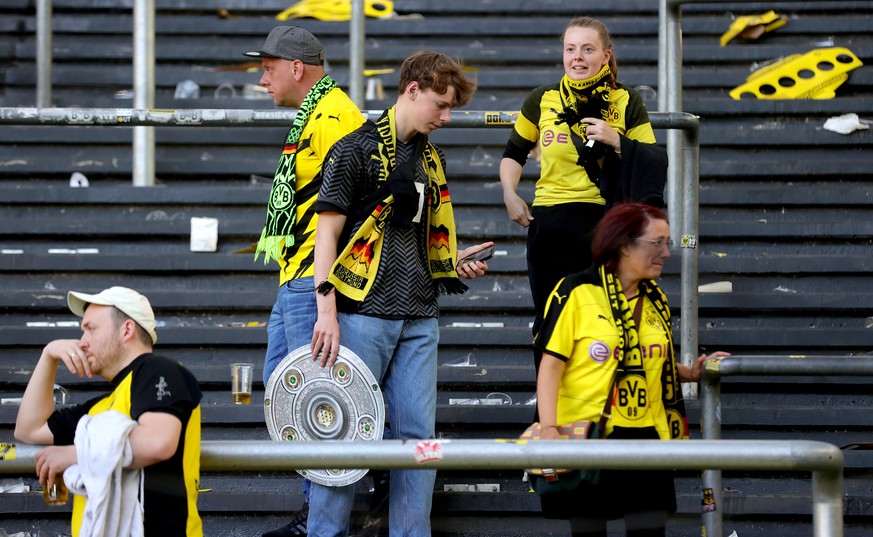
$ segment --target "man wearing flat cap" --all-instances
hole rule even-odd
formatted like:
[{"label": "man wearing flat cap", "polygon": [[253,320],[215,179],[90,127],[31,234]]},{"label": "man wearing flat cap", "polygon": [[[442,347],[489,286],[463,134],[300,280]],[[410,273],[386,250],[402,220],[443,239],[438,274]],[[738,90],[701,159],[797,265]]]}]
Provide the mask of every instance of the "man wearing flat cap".
[{"label": "man wearing flat cap", "polygon": [[[200,403],[202,396],[196,378],[176,361],[151,353],[157,340],[155,316],[147,298],[135,291],[124,287],[111,287],[94,295],[70,291],[66,300],[71,311],[81,318],[82,338],[54,340],[45,346],[23,396],[15,425],[15,439],[32,444],[52,444],[35,455],[36,470],[41,484],[49,488],[63,480],[75,495],[73,502],[72,535],[137,535],[169,537],[203,537],[202,524],[196,506],[200,464]],[[112,391],[81,404],[54,408],[53,388],[60,363],[77,377],[99,376],[111,383]],[[113,468],[112,454],[118,454],[120,480],[115,482],[105,467]],[[106,499],[113,496],[120,497],[120,509]],[[139,479],[144,493],[139,496]]]},{"label": "man wearing flat cap", "polygon": [[[265,264],[274,258],[279,264],[279,287],[268,325],[268,342],[263,371],[264,386],[281,360],[298,347],[311,344],[313,327],[317,319],[313,270],[315,235],[317,215],[313,209],[321,183],[320,172],[326,153],[336,141],[361,126],[367,118],[324,70],[324,47],[313,34],[303,28],[292,26],[278,26],[271,31],[259,50],[243,53],[247,56],[261,59],[263,74],[260,80],[277,106],[298,108],[297,113],[284,142],[268,201],[265,225],[256,247],[256,258],[263,252]],[[265,537],[289,537],[306,535],[306,521],[307,503],[286,526],[264,534]],[[308,483],[304,483],[304,493],[308,492]]]}]

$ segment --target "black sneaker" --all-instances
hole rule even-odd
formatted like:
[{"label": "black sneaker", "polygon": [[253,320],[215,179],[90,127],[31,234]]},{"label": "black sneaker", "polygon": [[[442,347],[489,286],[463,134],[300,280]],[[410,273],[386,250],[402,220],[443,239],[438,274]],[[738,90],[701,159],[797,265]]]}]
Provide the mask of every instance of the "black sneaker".
[{"label": "black sneaker", "polygon": [[390,472],[387,470],[370,470],[369,472],[372,478],[373,482],[369,504],[368,514],[372,517],[378,518],[387,513],[389,504]]},{"label": "black sneaker", "polygon": [[262,537],[298,537],[307,535],[307,523],[309,507],[308,503],[304,503],[302,509],[298,511],[290,522],[285,526],[262,534]]},{"label": "black sneaker", "polygon": [[387,515],[379,516],[368,515],[361,528],[357,532],[352,535],[352,537],[379,537],[383,524],[383,519],[387,528]]}]

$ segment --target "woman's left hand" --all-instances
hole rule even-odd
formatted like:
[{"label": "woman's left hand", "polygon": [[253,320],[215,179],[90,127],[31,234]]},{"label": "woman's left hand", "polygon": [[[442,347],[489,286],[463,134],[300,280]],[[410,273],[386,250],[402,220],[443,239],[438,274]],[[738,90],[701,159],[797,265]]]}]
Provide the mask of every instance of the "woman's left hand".
[{"label": "woman's left hand", "polygon": [[611,147],[615,150],[620,150],[620,137],[617,131],[615,131],[609,123],[601,119],[593,118],[584,118],[580,121],[587,124],[585,131],[586,139],[598,141]]},{"label": "woman's left hand", "polygon": [[704,362],[709,358],[724,357],[730,356],[730,353],[722,351],[718,351],[711,354],[701,354],[694,362],[691,367],[680,367],[679,372],[680,382],[699,382],[701,377],[701,373]]}]

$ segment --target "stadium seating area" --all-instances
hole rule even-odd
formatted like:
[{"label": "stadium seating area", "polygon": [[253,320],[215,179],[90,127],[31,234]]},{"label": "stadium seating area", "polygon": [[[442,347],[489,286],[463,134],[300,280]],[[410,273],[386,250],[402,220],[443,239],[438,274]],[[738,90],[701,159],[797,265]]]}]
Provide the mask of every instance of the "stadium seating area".
[{"label": "stadium seating area", "polygon": [[[873,121],[873,7],[868,1],[804,2],[689,4],[683,10],[683,109],[700,116],[700,284],[731,281],[733,292],[699,296],[699,347],[748,355],[867,355],[873,348],[873,191],[871,180],[872,130],[840,134],[822,128],[828,118],[854,112]],[[151,299],[159,318],[160,352],[177,357],[196,374],[204,390],[204,440],[268,440],[263,418],[263,386],[257,381],[252,406],[231,405],[228,364],[245,360],[262,366],[268,314],[276,292],[276,270],[245,253],[258,234],[284,127],[156,127],[156,187],[132,188],[131,128],[1,125],[0,140],[0,394],[4,399],[20,397],[41,347],[51,339],[79,334],[64,301],[67,289],[94,291],[116,284],[137,288]],[[472,282],[470,293],[442,301],[437,431],[442,438],[515,438],[531,420],[535,381],[528,347],[533,314],[526,273],[524,231],[506,218],[497,172],[508,129],[446,127],[431,137],[446,151],[450,184],[463,245],[492,239],[499,245],[488,276]],[[621,81],[640,88],[649,110],[657,110],[658,1],[593,2],[589,0],[401,0],[392,19],[366,21],[366,69],[395,69],[409,53],[428,47],[465,60],[480,84],[469,110],[514,112],[532,87],[557,81],[561,74],[559,36],[570,17],[586,13],[602,19],[612,30]],[[290,2],[272,0],[156,0],[156,108],[274,109],[273,103],[256,89],[260,72],[240,52],[257,48]],[[726,378],[721,412],[724,438],[828,441],[839,446],[873,441],[873,390],[868,378],[781,376]],[[132,108],[132,16],[130,0],[53,0],[53,104],[59,107]],[[564,535],[562,525],[539,518],[539,503],[516,472],[439,472],[432,518],[435,536]],[[253,536],[283,524],[302,503],[298,475],[205,473],[200,506],[208,536]],[[809,475],[725,472],[724,533],[748,537],[811,535],[811,511]],[[864,62],[829,100],[732,100],[728,94],[756,68],[774,59],[827,46],[847,47]],[[34,0],[5,0],[0,7],[0,108],[35,106],[36,46]],[[865,450],[846,450],[845,536],[869,535],[873,528],[873,460]],[[69,508],[48,508],[37,494],[2,494],[0,529],[59,535],[68,531]],[[348,23],[300,19],[325,45],[332,75],[344,88],[348,83]],[[688,471],[678,478],[679,511],[670,521],[670,536],[700,535],[701,492],[699,476]],[[737,15],[762,13],[770,8],[786,15],[789,24],[758,39],[719,46],[719,37]],[[189,249],[190,217],[219,219],[218,252],[196,254]],[[372,75],[366,109],[386,107],[396,91],[397,72]],[[107,386],[61,375],[70,402],[81,402]],[[678,318],[680,262],[678,254],[669,262],[663,282]],[[0,404],[0,442],[11,442],[17,406]],[[188,79],[199,85],[199,98],[174,98],[177,84]],[[534,161],[527,164],[522,189],[530,198],[538,170]],[[490,398],[512,401],[502,405],[458,405],[449,400]],[[693,437],[700,438],[698,402],[688,402]],[[366,480],[361,483],[356,512],[358,523],[367,506]],[[69,187],[72,172],[88,176],[89,188]],[[22,476],[25,484],[38,486],[33,476]]]}]

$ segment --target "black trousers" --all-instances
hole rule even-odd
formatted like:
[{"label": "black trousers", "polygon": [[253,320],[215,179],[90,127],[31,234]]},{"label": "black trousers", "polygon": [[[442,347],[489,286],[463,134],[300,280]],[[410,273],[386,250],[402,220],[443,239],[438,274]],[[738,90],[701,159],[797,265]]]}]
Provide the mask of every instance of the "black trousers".
[{"label": "black trousers", "polygon": [[[570,274],[587,269],[592,264],[591,243],[593,229],[603,216],[605,211],[604,206],[592,203],[567,203],[548,207],[538,206],[532,207],[533,220],[528,228],[527,247],[528,276],[535,310],[533,332],[535,336],[542,322],[549,295],[560,279]],[[534,354],[534,361],[537,373],[541,357]]]},{"label": "black trousers", "polygon": [[[674,482],[674,472],[670,470],[601,470],[599,485],[584,485],[573,491],[540,497],[544,518],[569,519],[573,537],[605,537],[607,521],[620,518],[624,519],[627,537],[663,537],[669,513],[676,513],[676,496]],[[654,440],[660,438],[653,426],[639,429],[616,427],[608,438],[612,440]]]}]

